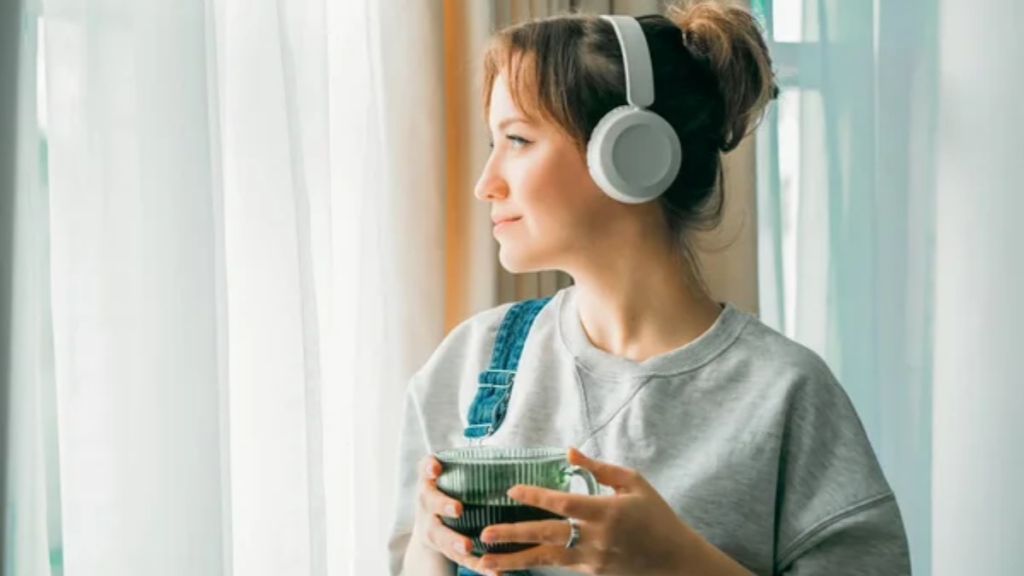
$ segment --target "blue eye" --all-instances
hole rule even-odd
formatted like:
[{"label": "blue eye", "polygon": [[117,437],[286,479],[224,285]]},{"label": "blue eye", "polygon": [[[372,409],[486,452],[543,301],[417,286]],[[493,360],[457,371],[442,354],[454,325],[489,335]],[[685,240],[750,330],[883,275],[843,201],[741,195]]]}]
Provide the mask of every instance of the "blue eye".
[{"label": "blue eye", "polygon": [[506,135],[506,139],[510,141],[514,149],[521,148],[531,143],[529,141],[521,137],[514,135],[510,134]]},{"label": "blue eye", "polygon": [[[509,134],[504,137],[510,142],[513,149],[518,149],[532,143],[532,142],[518,136]],[[495,147],[495,143],[493,140],[489,142],[489,146],[492,151]]]}]

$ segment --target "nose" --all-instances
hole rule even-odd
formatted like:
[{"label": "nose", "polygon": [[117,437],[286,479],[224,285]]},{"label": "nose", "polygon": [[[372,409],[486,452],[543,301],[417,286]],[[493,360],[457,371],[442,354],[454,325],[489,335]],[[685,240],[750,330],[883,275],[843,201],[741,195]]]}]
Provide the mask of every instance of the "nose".
[{"label": "nose", "polygon": [[474,196],[481,201],[493,201],[507,198],[509,190],[508,184],[502,176],[497,168],[498,160],[498,155],[492,152],[474,188]]}]

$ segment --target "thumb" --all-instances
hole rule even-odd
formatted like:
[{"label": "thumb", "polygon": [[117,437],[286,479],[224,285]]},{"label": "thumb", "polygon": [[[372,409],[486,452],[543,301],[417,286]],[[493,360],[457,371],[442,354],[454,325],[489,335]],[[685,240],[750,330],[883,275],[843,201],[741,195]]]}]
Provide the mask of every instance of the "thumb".
[{"label": "thumb", "polygon": [[591,458],[585,455],[574,447],[569,447],[568,458],[569,463],[589,470],[594,476],[598,483],[614,488],[618,491],[628,491],[638,488],[642,479],[636,471]]}]

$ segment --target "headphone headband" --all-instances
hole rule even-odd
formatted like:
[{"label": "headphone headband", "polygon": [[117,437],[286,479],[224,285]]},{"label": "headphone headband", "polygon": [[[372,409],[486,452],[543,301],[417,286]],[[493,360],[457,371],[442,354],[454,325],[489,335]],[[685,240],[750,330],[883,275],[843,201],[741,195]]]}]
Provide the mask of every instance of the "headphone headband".
[{"label": "headphone headband", "polygon": [[611,23],[616,33],[623,55],[627,92],[627,100],[631,105],[642,108],[648,108],[654,101],[654,90],[653,71],[649,49],[641,25],[635,18],[627,16],[605,16],[600,17]]},{"label": "headphone headband", "polygon": [[635,204],[652,201],[660,196],[673,182],[681,165],[682,152],[677,133],[665,119],[648,109],[654,102],[654,81],[651,55],[640,22],[633,17],[601,16],[613,26],[622,51],[628,104],[616,107],[606,113],[594,128],[587,145],[587,164],[594,182],[610,197],[621,202]]}]

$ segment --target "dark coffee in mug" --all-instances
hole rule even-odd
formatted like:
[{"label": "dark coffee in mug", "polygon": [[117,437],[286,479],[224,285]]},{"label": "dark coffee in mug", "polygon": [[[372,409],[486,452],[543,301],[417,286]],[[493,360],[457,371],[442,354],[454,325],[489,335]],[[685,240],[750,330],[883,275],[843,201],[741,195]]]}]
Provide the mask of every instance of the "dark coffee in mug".
[{"label": "dark coffee in mug", "polygon": [[513,486],[522,484],[569,492],[573,476],[583,477],[590,495],[599,494],[598,484],[588,470],[569,464],[566,450],[560,448],[538,447],[523,448],[492,446],[475,446],[444,451],[434,455],[443,468],[437,482],[438,490],[463,503],[463,515],[459,518],[440,518],[445,526],[473,540],[472,553],[478,557],[486,553],[511,553],[530,548],[534,544],[484,544],[479,537],[483,530],[489,525],[538,521],[562,518],[552,512],[521,504],[509,498],[506,493]]}]

